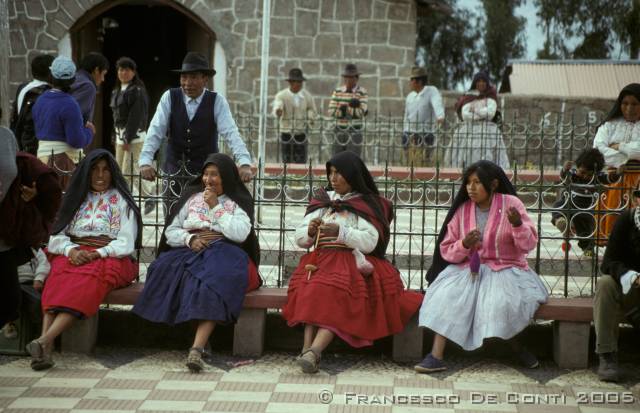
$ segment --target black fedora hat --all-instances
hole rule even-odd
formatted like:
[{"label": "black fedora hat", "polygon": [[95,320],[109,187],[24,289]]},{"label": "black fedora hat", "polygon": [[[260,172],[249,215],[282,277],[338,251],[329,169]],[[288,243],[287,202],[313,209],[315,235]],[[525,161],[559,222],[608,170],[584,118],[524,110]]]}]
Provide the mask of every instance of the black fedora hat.
[{"label": "black fedora hat", "polygon": [[173,72],[182,73],[191,73],[200,72],[205,74],[211,76],[215,75],[216,71],[208,66],[207,60],[203,54],[196,52],[188,52],[183,60],[181,69],[172,70]]},{"label": "black fedora hat", "polygon": [[288,78],[284,80],[291,81],[306,81],[306,79],[303,75],[303,73],[301,69],[297,68],[292,68],[289,72]]}]

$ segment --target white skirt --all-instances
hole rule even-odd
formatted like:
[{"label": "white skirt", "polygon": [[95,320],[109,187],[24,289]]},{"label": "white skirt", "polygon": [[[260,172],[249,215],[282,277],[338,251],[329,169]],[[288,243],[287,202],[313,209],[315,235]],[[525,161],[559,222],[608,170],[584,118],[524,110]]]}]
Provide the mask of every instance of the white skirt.
[{"label": "white skirt", "polygon": [[452,264],[445,268],[427,289],[419,315],[419,325],[428,328],[454,342],[467,351],[481,348],[484,338],[497,337],[508,340],[520,332],[529,324],[540,304],[545,303],[548,296],[547,290],[537,274],[533,270],[513,267],[498,271],[494,271],[482,263],[478,276],[472,277],[469,267]]},{"label": "white skirt", "polygon": [[461,124],[459,128],[455,131],[451,142],[445,153],[445,162],[449,167],[460,168],[466,167],[480,160],[487,160],[492,161],[504,169],[510,169],[510,164],[507,152],[502,135],[496,124],[486,121],[466,121]]}]

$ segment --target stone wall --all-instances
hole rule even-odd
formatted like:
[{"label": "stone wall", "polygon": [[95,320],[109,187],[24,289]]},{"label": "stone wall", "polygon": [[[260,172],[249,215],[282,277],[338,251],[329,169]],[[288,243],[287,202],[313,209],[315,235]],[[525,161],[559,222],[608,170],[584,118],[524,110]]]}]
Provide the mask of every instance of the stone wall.
[{"label": "stone wall", "polygon": [[[415,0],[272,0],[272,10],[270,46],[269,89],[270,97],[286,85],[284,79],[292,67],[301,67],[308,79],[307,88],[317,97],[319,106],[325,108],[332,89],[339,84],[341,70],[346,62],[356,62],[362,74],[360,83],[368,89],[371,97],[370,110],[396,113],[407,91],[407,75],[415,60],[416,18]],[[183,7],[186,12],[201,19],[215,34],[225,51],[228,63],[227,92],[230,103],[239,110],[248,111],[257,109],[259,90],[262,0],[181,0],[175,2]],[[103,2],[99,0],[9,0],[10,45],[9,76],[12,96],[18,84],[29,77],[29,62],[34,55],[40,53],[57,53],[58,42],[66,34],[76,21],[95,6]]]}]

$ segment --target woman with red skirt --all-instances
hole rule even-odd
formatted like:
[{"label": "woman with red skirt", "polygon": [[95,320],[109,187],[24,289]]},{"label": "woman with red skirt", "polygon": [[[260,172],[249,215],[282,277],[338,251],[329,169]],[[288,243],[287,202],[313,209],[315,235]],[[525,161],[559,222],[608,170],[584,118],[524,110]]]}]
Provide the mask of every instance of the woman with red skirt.
[{"label": "woman with red skirt", "polygon": [[296,361],[304,373],[315,373],[323,350],[328,346],[336,335],[353,347],[372,346],[373,340],[401,332],[411,317],[420,307],[422,294],[405,290],[398,271],[385,257],[393,214],[392,203],[380,195],[371,175],[361,159],[354,152],[346,151],[334,156],[326,165],[329,188],[318,191],[307,208],[306,214],[295,234],[296,243],[303,248],[315,247],[313,251],[303,256],[289,283],[287,302],[283,310],[283,316],[290,326],[305,324],[303,349]]},{"label": "woman with red skirt", "polygon": [[108,151],[98,149],[93,151],[79,164],[72,177],[48,244],[48,249],[51,271],[45,283],[42,298],[42,306],[44,313],[42,335],[27,345],[27,350],[32,356],[31,368],[35,370],[47,369],[53,366],[52,353],[55,338],[71,327],[75,320],[87,318],[96,314],[103,299],[110,291],[130,284],[138,274],[138,266],[132,256],[141,243],[142,225],[141,216],[115,160]]}]

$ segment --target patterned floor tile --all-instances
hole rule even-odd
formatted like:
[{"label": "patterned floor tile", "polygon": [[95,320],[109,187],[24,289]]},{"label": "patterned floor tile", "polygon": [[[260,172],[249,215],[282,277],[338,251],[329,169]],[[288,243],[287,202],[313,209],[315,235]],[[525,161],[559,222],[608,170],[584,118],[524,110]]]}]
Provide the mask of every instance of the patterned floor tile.
[{"label": "patterned floor tile", "polygon": [[93,388],[88,391],[83,397],[85,399],[103,399],[126,400],[145,400],[151,391],[152,390],[140,389],[142,390],[130,389],[119,389],[97,388]]},{"label": "patterned floor tile", "polygon": [[279,380],[280,373],[262,373],[250,374],[234,371],[229,373],[225,374],[220,378],[220,382],[224,382],[228,381],[235,382],[244,382],[267,383],[277,383]]},{"label": "patterned floor tile", "polygon": [[50,378],[63,378],[86,379],[101,379],[110,371],[106,369],[98,370],[85,370],[73,369],[65,370],[59,369],[55,369],[47,372],[45,377]]},{"label": "patterned floor tile", "polygon": [[38,397],[34,398],[20,398],[14,401],[8,408],[13,409],[46,409],[54,406],[58,409],[72,409],[81,400],[78,398],[43,398]]},{"label": "patterned floor tile", "polygon": [[1,412],[6,413],[69,413],[73,411],[68,409],[45,408],[9,408],[11,409],[6,409]]},{"label": "patterned floor tile", "polygon": [[476,403],[472,403],[468,401],[463,401],[455,406],[455,412],[458,413],[517,413],[517,406],[512,404],[506,404],[502,403],[496,404],[488,403],[480,404]]},{"label": "patterned floor tile", "polygon": [[104,378],[97,383],[93,388],[118,389],[134,389],[139,390],[154,389],[159,382],[158,380],[125,379]]},{"label": "patterned floor tile", "polygon": [[213,391],[218,383],[215,381],[198,381],[176,380],[163,380],[158,382],[155,388],[159,390],[190,390],[209,391]]},{"label": "patterned floor tile", "polygon": [[24,392],[28,390],[28,387],[0,387],[0,398],[16,398],[21,396]]},{"label": "patterned floor tile", "polygon": [[66,378],[44,377],[37,381],[32,387],[67,387],[86,388],[90,388],[95,386],[101,379],[75,378]]},{"label": "patterned floor tile", "polygon": [[359,406],[337,405],[331,405],[329,411],[331,413],[392,413],[393,409],[393,406]]},{"label": "patterned floor tile", "polygon": [[262,392],[273,392],[276,386],[276,383],[270,383],[260,382],[256,383],[252,382],[246,382],[242,381],[238,382],[228,381],[222,381],[217,383],[217,385],[215,388],[216,391],[229,391]]},{"label": "patterned floor tile", "polygon": [[46,387],[33,387],[22,393],[21,397],[32,397],[65,398],[82,398],[89,390],[88,388]]},{"label": "patterned floor tile", "polygon": [[27,387],[32,385],[40,379],[36,377],[6,377],[0,376],[0,387],[14,387],[12,386],[21,387]]},{"label": "patterned floor tile", "polygon": [[528,405],[518,404],[517,409],[518,413],[580,413],[579,408],[574,406],[551,405],[547,405],[535,404]]},{"label": "patterned floor tile", "polygon": [[512,391],[511,385],[502,383],[474,382],[456,381],[452,387],[456,390],[484,391],[489,392],[508,392]]},{"label": "patterned floor tile", "polygon": [[94,399],[87,400],[83,398],[75,407],[75,409],[98,410],[136,410],[143,402],[143,400],[116,400]]},{"label": "patterned floor tile", "polygon": [[14,401],[15,401],[15,398],[11,397],[0,397],[0,409],[4,408],[8,406]]},{"label": "patterned floor tile", "polygon": [[394,381],[394,387],[412,387],[423,388],[446,389],[453,389],[453,381],[438,380],[422,376],[415,376],[404,378],[396,377]]},{"label": "patterned floor tile", "polygon": [[171,372],[166,372],[164,375],[163,380],[177,380],[194,381],[198,381],[215,382],[220,380],[223,375],[222,373],[207,373],[193,374],[189,372],[179,372],[173,371]]},{"label": "patterned floor tile", "polygon": [[216,390],[210,394],[208,401],[236,401],[259,402],[268,402],[271,397],[272,392],[251,392],[229,391],[218,391]]},{"label": "patterned floor tile", "polygon": [[329,413],[329,406],[327,405],[318,404],[314,405],[310,404],[286,403],[269,403],[265,411],[267,413],[298,413],[302,412],[307,413]]},{"label": "patterned floor tile", "polygon": [[138,409],[138,411],[149,413],[148,410],[156,411],[185,412],[200,412],[205,405],[205,401],[177,401],[173,400],[169,402],[161,400],[146,400]]},{"label": "patterned floor tile", "polygon": [[256,413],[265,412],[268,403],[231,401],[212,401],[206,403],[203,409],[203,412],[258,412]]},{"label": "patterned floor tile", "polygon": [[336,376],[326,375],[320,374],[310,375],[300,373],[302,374],[282,374],[279,379],[279,383],[307,384],[335,384],[336,380]]},{"label": "patterned floor tile", "polygon": [[300,392],[313,393],[317,394],[324,390],[334,392],[334,384],[309,384],[287,383],[278,383],[273,391],[276,392]]},{"label": "patterned floor tile", "polygon": [[176,390],[154,390],[147,396],[147,400],[154,400],[177,401],[207,401],[211,392],[209,391],[198,391]]},{"label": "patterned floor tile", "polygon": [[370,374],[366,375],[350,375],[345,374],[337,376],[336,385],[356,385],[387,386],[393,386],[395,381],[393,376],[378,376]]}]

